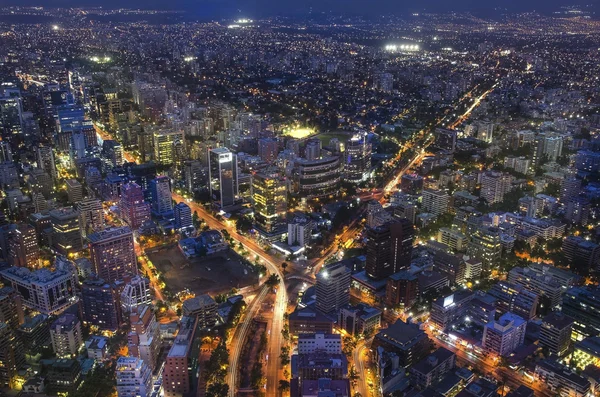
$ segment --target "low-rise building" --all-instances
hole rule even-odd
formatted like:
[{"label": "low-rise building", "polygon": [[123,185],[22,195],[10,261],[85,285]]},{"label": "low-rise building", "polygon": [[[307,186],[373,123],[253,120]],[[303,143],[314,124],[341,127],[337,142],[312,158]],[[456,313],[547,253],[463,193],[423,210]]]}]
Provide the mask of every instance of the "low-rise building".
[{"label": "low-rise building", "polygon": [[410,368],[411,375],[413,384],[423,389],[436,384],[442,380],[445,375],[455,367],[456,357],[454,353],[442,347],[438,349],[430,355],[417,363]]},{"label": "low-rise building", "polygon": [[372,335],[377,330],[378,330],[381,324],[382,310],[361,303],[355,306],[351,305],[347,305],[341,308],[338,317],[338,326],[347,332],[352,335]]},{"label": "low-rise building", "polygon": [[588,397],[590,393],[590,382],[585,378],[571,371],[567,368],[555,361],[546,359],[541,361],[536,364],[535,373],[535,378],[544,383],[552,392],[556,393],[562,397]]},{"label": "low-rise building", "polygon": [[342,342],[340,334],[325,334],[321,333],[311,334],[306,333],[298,335],[298,354],[308,354],[320,351],[332,354],[342,354]]}]

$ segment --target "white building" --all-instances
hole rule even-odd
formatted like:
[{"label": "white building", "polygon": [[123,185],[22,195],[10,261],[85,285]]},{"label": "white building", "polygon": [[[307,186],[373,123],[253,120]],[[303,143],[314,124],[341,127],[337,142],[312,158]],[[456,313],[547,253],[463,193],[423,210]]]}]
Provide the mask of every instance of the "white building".
[{"label": "white building", "polygon": [[504,195],[511,190],[513,178],[510,174],[492,171],[488,171],[483,174],[481,180],[481,190],[480,197],[484,198],[489,205],[503,201]]},{"label": "white building", "polygon": [[309,354],[318,351],[323,351],[329,354],[342,354],[342,343],[340,334],[329,334],[317,333],[315,334],[300,334],[298,337],[298,354]]},{"label": "white building", "polygon": [[152,389],[152,374],[150,368],[140,358],[134,357],[120,357],[117,362],[116,369],[116,384],[118,397],[146,397],[151,395]]},{"label": "white building", "polygon": [[77,316],[69,313],[65,313],[55,320],[50,329],[50,333],[53,350],[58,357],[71,357],[76,355],[83,344],[81,324]]},{"label": "white building", "polygon": [[149,280],[141,276],[137,275],[130,280],[125,286],[121,294],[121,305],[124,312],[128,313],[132,311],[132,309],[144,304],[152,304],[152,299]]},{"label": "white building", "polygon": [[484,330],[482,343],[483,347],[501,356],[505,356],[511,353],[518,347],[523,344],[524,340],[527,322],[522,318],[508,311],[500,317],[498,321],[493,321],[487,324]]},{"label": "white building", "polygon": [[432,214],[438,216],[447,212],[450,197],[446,191],[428,189],[424,189],[422,195],[422,207],[424,211]]},{"label": "white building", "polygon": [[288,225],[288,245],[293,246],[305,247],[310,244],[311,235],[313,227],[313,223],[309,219],[305,217],[297,216]]},{"label": "white building", "polygon": [[85,237],[89,234],[94,232],[103,230],[105,226],[105,223],[103,210],[101,200],[88,198],[77,203],[77,209],[79,213],[79,219],[82,236]]}]

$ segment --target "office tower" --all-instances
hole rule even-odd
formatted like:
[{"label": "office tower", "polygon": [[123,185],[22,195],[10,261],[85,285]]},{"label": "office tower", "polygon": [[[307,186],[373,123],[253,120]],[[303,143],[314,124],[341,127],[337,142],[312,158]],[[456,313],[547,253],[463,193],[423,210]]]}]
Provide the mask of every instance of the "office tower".
[{"label": "office tower", "polygon": [[431,347],[431,343],[426,333],[416,324],[406,323],[401,320],[397,320],[394,324],[392,324],[387,328],[380,331],[375,335],[371,349],[379,355],[380,347],[384,352],[394,353],[397,355],[400,367],[409,368],[416,363],[428,355]]},{"label": "office tower", "polygon": [[262,161],[270,164],[276,160],[279,153],[280,146],[279,141],[275,138],[262,138],[258,140],[258,154]]},{"label": "office tower", "polygon": [[501,280],[492,287],[488,292],[488,294],[497,299],[495,306],[497,311],[502,314],[509,312],[511,312],[527,320],[529,320],[535,317],[538,303],[538,295],[520,286]]},{"label": "office tower", "polygon": [[152,304],[152,298],[149,280],[139,275],[137,275],[129,280],[124,287],[120,297],[121,305],[124,313],[129,313],[137,307],[144,304]]},{"label": "office tower", "polygon": [[6,287],[0,288],[0,322],[5,323],[14,331],[24,322],[24,316],[22,299],[18,292],[13,287]]},{"label": "office tower", "polygon": [[173,203],[171,195],[170,182],[169,178],[166,176],[158,176],[150,182],[150,188],[152,200],[152,210],[156,215],[163,216],[168,216],[172,214],[173,208]]},{"label": "office tower", "polygon": [[144,361],[136,357],[119,357],[116,364],[115,371],[117,393],[118,397],[150,397],[153,391],[152,386],[152,370]]},{"label": "office tower", "polygon": [[161,130],[153,132],[154,160],[159,164],[167,165],[174,163],[177,157],[176,149],[178,145],[185,145],[184,132],[182,131],[176,131]]},{"label": "office tower", "polygon": [[0,162],[11,162],[13,161],[13,157],[12,152],[10,145],[7,141],[0,141]]},{"label": "office tower", "polygon": [[75,314],[68,313],[64,313],[53,322],[50,328],[50,333],[53,351],[59,358],[68,357],[73,357],[77,355],[83,343],[81,323]]},{"label": "office tower", "polygon": [[89,242],[90,256],[96,273],[99,277],[110,283],[120,280],[127,275],[136,275],[138,271],[137,266],[137,260],[134,246],[133,235],[129,227],[113,227],[102,231],[96,232],[88,236]]},{"label": "office tower", "polygon": [[79,213],[79,219],[82,236],[85,237],[97,231],[103,230],[105,226],[103,209],[101,201],[97,199],[87,198],[77,203],[77,210]]},{"label": "office tower", "polygon": [[600,289],[596,287],[572,287],[564,294],[562,304],[562,313],[567,316],[571,317],[574,321],[573,328],[573,339],[578,341],[591,336],[597,336],[600,332]]},{"label": "office tower", "polygon": [[25,364],[25,358],[24,351],[22,346],[16,337],[14,332],[5,322],[0,322],[0,387],[5,388],[15,388],[17,385],[18,370]]},{"label": "office tower", "polygon": [[416,301],[418,294],[418,279],[415,275],[410,273],[407,271],[401,271],[390,276],[387,281],[385,293],[386,295],[386,304],[391,307],[401,306],[405,308],[411,307]]},{"label": "office tower", "polygon": [[288,224],[288,245],[295,247],[305,247],[309,245],[311,240],[311,236],[314,224],[309,217],[303,216],[295,216]]},{"label": "office tower", "polygon": [[511,174],[493,171],[486,171],[481,178],[481,188],[480,197],[485,199],[488,204],[491,205],[503,201],[505,194],[511,191],[513,178]]},{"label": "office tower", "polygon": [[183,202],[181,202],[174,206],[174,222],[175,230],[179,231],[188,229],[193,227],[193,222],[191,209],[188,205]]},{"label": "office tower", "polygon": [[544,317],[541,326],[540,331],[539,344],[543,347],[548,348],[549,352],[560,357],[564,356],[568,352],[570,344],[573,325],[573,319],[559,312],[552,312]]},{"label": "office tower", "polygon": [[10,233],[8,245],[8,261],[10,266],[34,268],[39,265],[40,252],[39,245],[36,233],[35,228],[26,224],[20,224]]},{"label": "office tower", "polygon": [[190,192],[194,192],[200,190],[203,184],[205,184],[205,171],[201,161],[197,160],[192,160],[184,162],[184,168],[183,172],[185,181],[185,185],[186,189]]},{"label": "office tower", "polygon": [[354,183],[359,183],[367,180],[371,167],[372,144],[367,141],[368,137],[366,133],[360,133],[355,135],[346,142],[344,157],[344,172],[345,180]]},{"label": "office tower", "polygon": [[216,148],[209,150],[209,180],[211,196],[213,200],[221,209],[230,207],[235,204],[238,193],[238,175],[237,156],[226,148]]},{"label": "office tower", "polygon": [[456,149],[457,135],[457,131],[453,130],[441,128],[436,128],[435,132],[436,136],[435,146],[441,149],[447,151],[452,152]]},{"label": "office tower", "polygon": [[90,278],[84,281],[81,288],[81,293],[83,317],[84,321],[90,325],[96,326],[101,330],[105,330],[114,331],[118,329],[122,321],[122,313],[119,300],[119,293],[115,287],[101,279]]},{"label": "office tower", "polygon": [[79,214],[74,208],[61,208],[52,210],[49,213],[53,230],[52,240],[54,248],[63,255],[80,251],[83,249],[83,242],[80,230],[79,219]]},{"label": "office tower", "polygon": [[585,239],[579,236],[574,236],[570,235],[563,240],[562,251],[566,258],[573,268],[577,269],[582,272],[585,272],[591,269],[597,270],[600,264],[600,246],[593,242]]},{"label": "office tower", "polygon": [[392,74],[387,72],[376,72],[373,77],[373,88],[381,91],[386,93],[390,93],[393,91],[393,87],[394,79]]},{"label": "office tower", "polygon": [[48,146],[41,146],[36,149],[36,156],[38,167],[45,171],[47,173],[55,180],[57,179],[57,171],[55,163],[54,155],[52,147]]},{"label": "office tower", "polygon": [[467,255],[481,260],[484,270],[489,271],[497,264],[500,259],[502,248],[499,229],[491,227],[478,227],[471,236],[471,240],[467,246]]},{"label": "office tower", "polygon": [[141,187],[133,181],[122,186],[121,190],[120,211],[121,216],[125,222],[129,225],[131,229],[136,230],[145,222],[150,219],[150,204],[144,201],[144,195]]},{"label": "office tower", "polygon": [[561,183],[560,198],[561,202],[566,203],[572,198],[577,197],[581,190],[581,180],[573,176],[571,176],[563,179]]},{"label": "office tower", "polygon": [[412,243],[414,235],[414,226],[406,219],[397,219],[375,228],[371,228],[367,229],[367,257],[365,270],[367,275],[372,278],[378,280],[383,279],[410,266],[412,255]]},{"label": "office tower", "polygon": [[342,262],[337,262],[323,267],[316,277],[316,308],[320,311],[326,314],[331,314],[335,313],[342,307],[349,303],[350,294],[351,272]]},{"label": "office tower", "polygon": [[160,328],[152,309],[151,305],[144,304],[134,308],[130,314],[130,318],[131,330],[128,335],[128,343],[129,355],[141,358],[149,367],[153,372],[156,368],[161,345]]},{"label": "office tower", "polygon": [[58,312],[76,301],[76,294],[77,276],[74,268],[69,268],[66,266],[52,271],[45,268],[33,271],[22,267],[11,267],[1,271],[0,273],[4,279],[6,284],[10,284],[21,296],[23,305],[28,308],[46,314],[52,314]]},{"label": "office tower", "polygon": [[304,153],[304,158],[309,161],[316,160],[321,158],[322,143],[319,138],[310,138],[305,142]]},{"label": "office tower", "polygon": [[424,211],[432,214],[436,216],[442,215],[448,211],[448,206],[450,197],[446,191],[440,190],[424,189],[422,195],[422,207]]},{"label": "office tower", "polygon": [[102,147],[102,155],[105,165],[105,169],[111,170],[115,167],[119,167],[123,165],[123,149],[120,143],[114,140],[104,140]]},{"label": "office tower", "polygon": [[198,319],[197,328],[202,329],[213,327],[218,322],[217,313],[218,305],[210,295],[205,294],[192,298],[188,299],[183,302],[182,309],[183,316],[188,316],[195,317]]},{"label": "office tower", "polygon": [[197,326],[197,318],[184,316],[181,320],[180,329],[168,354],[165,362],[163,374],[163,388],[165,397],[180,397],[190,392],[190,388],[193,382],[197,382],[196,378],[198,350],[200,339],[195,337]]},{"label": "office tower", "polygon": [[267,239],[279,236],[285,232],[285,222],[287,207],[287,191],[286,180],[275,173],[270,174],[259,172],[252,175],[252,199],[254,210],[255,225],[261,235]]},{"label": "office tower", "polygon": [[493,321],[487,324],[484,328],[482,346],[486,349],[500,356],[507,356],[524,343],[527,321],[515,314],[509,312],[502,315],[498,321]]},{"label": "office tower", "polygon": [[302,197],[311,198],[315,198],[338,194],[341,181],[342,164],[339,156],[330,156],[312,160],[308,160],[299,158],[294,160],[293,180],[294,184],[294,190]]}]

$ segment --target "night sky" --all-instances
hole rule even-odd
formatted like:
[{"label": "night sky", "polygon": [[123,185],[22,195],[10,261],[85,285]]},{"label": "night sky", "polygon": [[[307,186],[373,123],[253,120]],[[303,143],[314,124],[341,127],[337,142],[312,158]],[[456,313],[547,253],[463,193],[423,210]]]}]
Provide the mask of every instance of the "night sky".
[{"label": "night sky", "polygon": [[[495,8],[500,7],[509,11],[530,11],[534,10],[545,12],[557,10],[559,6],[583,3],[565,0],[428,0],[416,0],[412,1],[396,0],[243,0],[88,0],[4,0],[0,3],[15,5],[40,5],[54,7],[85,6],[102,6],[108,8],[122,7],[127,8],[138,8],[175,9],[184,10],[199,16],[224,16],[233,13],[250,17],[284,14],[285,15],[304,15],[312,8],[312,12],[329,11],[361,15],[401,14],[406,12],[421,11],[441,12],[451,10],[493,13]],[[587,3],[598,3],[594,0]]]}]

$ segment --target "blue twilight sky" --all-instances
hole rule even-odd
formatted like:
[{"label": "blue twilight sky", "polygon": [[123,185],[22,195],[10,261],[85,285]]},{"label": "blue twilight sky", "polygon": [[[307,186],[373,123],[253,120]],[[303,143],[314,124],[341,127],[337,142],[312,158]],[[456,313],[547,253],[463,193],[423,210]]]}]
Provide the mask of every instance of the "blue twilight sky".
[{"label": "blue twilight sky", "polygon": [[401,14],[405,12],[425,10],[433,12],[440,12],[452,10],[461,11],[480,11],[489,14],[498,8],[505,9],[509,11],[528,11],[535,10],[544,12],[556,10],[559,6],[570,5],[592,5],[594,9],[598,7],[599,0],[589,0],[581,2],[573,0],[414,0],[410,1],[402,0],[167,0],[10,0],[2,0],[0,3],[15,5],[41,5],[53,7],[74,6],[101,6],[108,7],[178,9],[187,11],[196,15],[205,17],[230,15],[236,13],[251,17],[285,14],[286,15],[304,15],[312,8],[312,12],[327,11],[363,15]]}]

